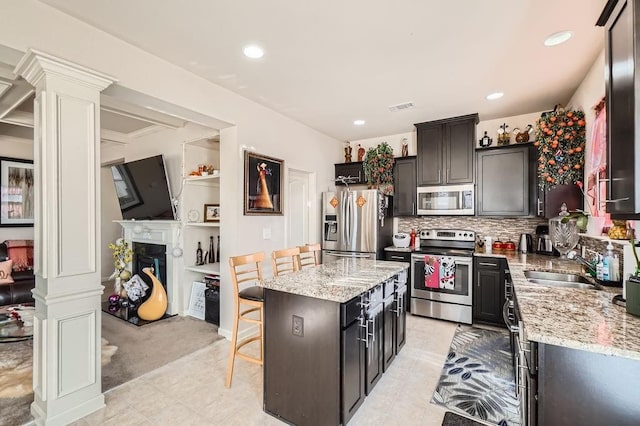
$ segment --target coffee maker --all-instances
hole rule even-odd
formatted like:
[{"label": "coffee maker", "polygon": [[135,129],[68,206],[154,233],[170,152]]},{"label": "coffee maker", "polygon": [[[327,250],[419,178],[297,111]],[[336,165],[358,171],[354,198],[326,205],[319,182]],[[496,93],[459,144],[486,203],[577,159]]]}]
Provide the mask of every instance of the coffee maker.
[{"label": "coffee maker", "polygon": [[549,234],[549,226],[546,224],[542,225],[538,225],[535,230],[535,247],[536,253],[546,255],[555,256],[559,256],[559,252],[554,248]]}]

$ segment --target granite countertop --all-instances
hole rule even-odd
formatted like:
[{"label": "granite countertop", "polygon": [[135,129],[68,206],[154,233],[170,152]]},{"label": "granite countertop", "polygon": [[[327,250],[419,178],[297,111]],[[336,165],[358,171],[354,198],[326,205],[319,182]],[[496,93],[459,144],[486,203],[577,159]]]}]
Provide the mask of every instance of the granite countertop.
[{"label": "granite countertop", "polygon": [[410,253],[414,251],[411,247],[403,248],[399,248],[394,246],[384,247],[385,252],[386,251],[397,252],[401,252]]},{"label": "granite countertop", "polygon": [[346,302],[356,297],[380,283],[409,268],[409,263],[362,259],[351,259],[344,258],[328,262],[313,268],[307,268],[297,272],[263,280],[257,284],[263,288],[342,303]]},{"label": "granite countertop", "polygon": [[601,291],[551,287],[530,284],[526,279],[523,272],[527,270],[533,270],[583,274],[581,265],[575,262],[547,256],[532,254],[487,254],[485,256],[503,257],[507,259],[514,286],[514,291],[528,340],[609,355],[620,356],[640,360],[640,318],[628,314],[625,308],[612,303],[613,296],[621,293],[621,288],[606,287]]}]

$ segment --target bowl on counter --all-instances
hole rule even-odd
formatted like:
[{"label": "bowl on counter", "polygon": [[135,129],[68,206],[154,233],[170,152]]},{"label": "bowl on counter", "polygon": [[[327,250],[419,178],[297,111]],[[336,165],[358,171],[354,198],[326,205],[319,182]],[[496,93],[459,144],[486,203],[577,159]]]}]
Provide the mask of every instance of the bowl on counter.
[{"label": "bowl on counter", "polygon": [[393,243],[394,247],[399,248],[408,248],[410,245],[410,235],[406,233],[397,233],[393,235]]}]

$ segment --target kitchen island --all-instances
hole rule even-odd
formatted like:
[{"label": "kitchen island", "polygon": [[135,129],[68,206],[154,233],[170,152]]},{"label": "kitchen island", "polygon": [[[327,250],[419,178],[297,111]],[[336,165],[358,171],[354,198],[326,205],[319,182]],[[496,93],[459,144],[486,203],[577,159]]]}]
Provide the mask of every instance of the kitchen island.
[{"label": "kitchen island", "polygon": [[640,389],[637,385],[640,380],[640,318],[628,314],[625,308],[612,303],[613,296],[621,293],[621,288],[583,289],[549,287],[528,282],[524,271],[543,271],[582,274],[582,266],[574,262],[557,258],[532,254],[501,255],[507,259],[520,323],[516,349],[519,354],[518,383],[522,388],[522,408],[527,424],[552,425],[602,425],[606,424],[637,425],[640,418]]},{"label": "kitchen island", "polygon": [[331,425],[346,424],[378,381],[384,370],[404,344],[405,326],[404,296],[406,289],[408,263],[360,259],[340,259],[312,268],[265,280],[258,284],[265,288],[264,318],[264,411],[288,423],[300,425]]}]

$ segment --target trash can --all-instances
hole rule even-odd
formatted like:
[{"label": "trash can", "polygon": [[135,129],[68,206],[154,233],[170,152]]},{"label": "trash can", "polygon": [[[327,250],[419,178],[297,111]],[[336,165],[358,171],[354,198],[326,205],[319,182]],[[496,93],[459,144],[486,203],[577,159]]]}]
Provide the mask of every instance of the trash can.
[{"label": "trash can", "polygon": [[220,290],[219,286],[210,286],[205,291],[205,321],[214,324],[219,327],[220,324]]}]

